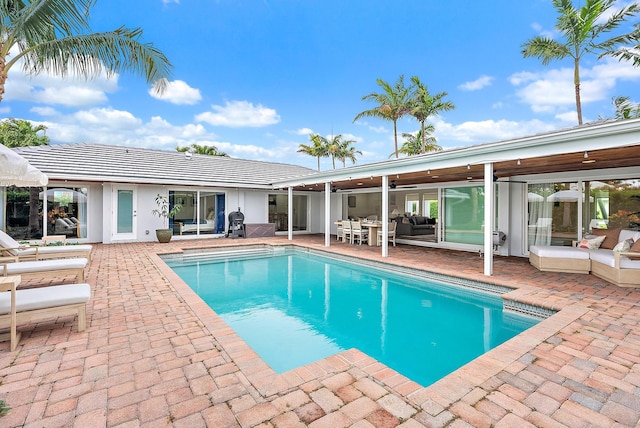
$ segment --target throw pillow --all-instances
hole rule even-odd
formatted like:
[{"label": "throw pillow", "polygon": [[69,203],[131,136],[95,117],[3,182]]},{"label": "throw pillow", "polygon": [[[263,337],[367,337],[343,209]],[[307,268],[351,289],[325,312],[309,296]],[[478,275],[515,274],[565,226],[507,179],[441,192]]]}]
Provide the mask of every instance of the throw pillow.
[{"label": "throw pillow", "polygon": [[602,243],[605,239],[607,237],[603,236],[598,236],[598,237],[591,239],[583,238],[580,242],[578,246],[579,248],[592,249],[596,249],[600,248]]},{"label": "throw pillow", "polygon": [[618,243],[613,249],[614,252],[628,252],[630,249],[633,242],[630,238],[629,240],[625,240]]},{"label": "throw pillow", "polygon": [[635,252],[640,253],[640,239],[639,239],[637,240],[636,240],[632,246],[631,246],[629,251],[631,252]]},{"label": "throw pillow", "polygon": [[618,241],[618,236],[619,238],[621,228],[611,229],[605,229],[593,228],[592,231],[593,234],[599,236],[606,236],[600,247],[604,249],[613,249],[617,245]]}]

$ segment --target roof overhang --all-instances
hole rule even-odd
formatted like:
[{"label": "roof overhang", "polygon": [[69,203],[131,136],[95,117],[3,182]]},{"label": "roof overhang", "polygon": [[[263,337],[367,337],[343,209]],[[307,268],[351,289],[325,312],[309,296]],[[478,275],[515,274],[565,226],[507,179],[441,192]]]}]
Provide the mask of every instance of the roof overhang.
[{"label": "roof overhang", "polygon": [[640,166],[640,119],[618,121],[605,121],[550,133],[408,157],[375,163],[319,172],[308,176],[274,182],[275,189],[292,187],[296,190],[325,190],[320,184],[328,183],[341,190],[381,187],[382,176],[387,176],[398,186],[414,185],[484,179],[484,164],[492,163],[497,178],[551,173]]}]

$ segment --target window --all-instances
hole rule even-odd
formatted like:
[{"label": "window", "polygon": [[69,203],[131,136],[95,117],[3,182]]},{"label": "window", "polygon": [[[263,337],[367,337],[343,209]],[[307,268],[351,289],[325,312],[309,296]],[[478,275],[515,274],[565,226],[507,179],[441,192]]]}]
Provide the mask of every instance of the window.
[{"label": "window", "polygon": [[529,245],[546,245],[571,246],[572,242],[578,239],[578,204],[584,201],[584,194],[576,182],[563,182],[553,183],[532,184],[528,185],[528,231],[527,236]]},{"label": "window", "polygon": [[444,226],[443,240],[447,242],[482,245],[484,241],[483,233],[484,227],[484,188],[481,186],[457,188],[443,188]]},{"label": "window", "polygon": [[[275,224],[275,231],[288,231],[288,195],[284,194],[270,194],[268,197],[269,222]],[[308,200],[307,195],[293,195],[292,220],[293,231],[304,231],[308,230],[307,218]]]},{"label": "window", "polygon": [[416,215],[420,214],[420,195],[416,193],[410,193],[405,196],[405,212],[409,213],[412,215]]},{"label": "window", "polygon": [[47,188],[46,193],[42,190],[38,196],[43,206],[46,194],[47,218],[47,235],[64,235],[70,238],[87,238],[87,188],[69,188],[58,187],[54,188]]},{"label": "window", "polygon": [[225,229],[225,197],[224,193],[220,193],[205,191],[169,191],[169,209],[171,209],[177,204],[183,206],[171,221],[169,227],[174,229],[174,234],[179,235],[196,235],[217,234],[224,233]]}]

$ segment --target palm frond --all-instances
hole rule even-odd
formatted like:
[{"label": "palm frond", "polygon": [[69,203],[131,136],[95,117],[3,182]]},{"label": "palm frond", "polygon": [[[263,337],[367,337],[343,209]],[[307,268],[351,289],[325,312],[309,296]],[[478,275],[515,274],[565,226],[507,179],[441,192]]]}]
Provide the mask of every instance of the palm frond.
[{"label": "palm frond", "polygon": [[149,43],[141,43],[142,30],[121,27],[115,31],[72,36],[41,43],[23,51],[6,64],[8,68],[19,59],[23,59],[25,72],[32,74],[38,74],[44,72],[56,74],[64,77],[70,74],[83,77],[87,79],[95,77],[104,71],[109,75],[126,71],[145,77],[146,81],[151,84],[155,84],[154,89],[160,92],[166,87],[166,80],[171,74],[171,64],[162,52]]}]

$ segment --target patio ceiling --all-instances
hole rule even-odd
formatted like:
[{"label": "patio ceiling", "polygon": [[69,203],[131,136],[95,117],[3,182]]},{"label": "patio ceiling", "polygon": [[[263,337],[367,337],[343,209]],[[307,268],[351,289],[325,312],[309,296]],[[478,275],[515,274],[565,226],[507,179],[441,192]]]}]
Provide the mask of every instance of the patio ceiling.
[{"label": "patio ceiling", "polygon": [[[585,151],[551,155],[521,159],[518,165],[518,159],[494,162],[494,168],[495,176],[504,181],[512,177],[551,173],[640,166],[640,146],[635,145],[624,147],[619,147],[588,151],[588,158],[585,158]],[[394,182],[396,188],[437,183],[451,182],[482,181],[484,177],[484,164],[471,164],[446,168],[434,169],[429,169],[429,163],[425,162],[422,171],[389,173],[389,183]],[[331,185],[337,190],[352,190],[357,189],[380,188],[382,184],[382,177],[373,175],[365,178],[333,180]],[[294,190],[305,191],[324,191],[324,185],[320,182],[294,186]]]}]

